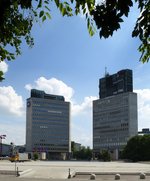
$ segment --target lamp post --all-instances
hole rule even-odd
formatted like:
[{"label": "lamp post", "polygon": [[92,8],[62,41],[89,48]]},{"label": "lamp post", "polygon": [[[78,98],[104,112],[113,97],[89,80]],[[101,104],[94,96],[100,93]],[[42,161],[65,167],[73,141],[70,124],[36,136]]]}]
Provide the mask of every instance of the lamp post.
[{"label": "lamp post", "polygon": [[2,156],[2,139],[5,139],[6,135],[0,135],[0,156]]}]

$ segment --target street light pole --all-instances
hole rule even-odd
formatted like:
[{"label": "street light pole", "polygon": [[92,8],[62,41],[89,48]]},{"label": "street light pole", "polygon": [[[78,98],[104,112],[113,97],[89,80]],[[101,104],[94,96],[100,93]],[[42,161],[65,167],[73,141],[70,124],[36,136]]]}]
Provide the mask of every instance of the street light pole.
[{"label": "street light pole", "polygon": [[2,156],[2,139],[5,139],[6,135],[0,135],[0,156]]}]

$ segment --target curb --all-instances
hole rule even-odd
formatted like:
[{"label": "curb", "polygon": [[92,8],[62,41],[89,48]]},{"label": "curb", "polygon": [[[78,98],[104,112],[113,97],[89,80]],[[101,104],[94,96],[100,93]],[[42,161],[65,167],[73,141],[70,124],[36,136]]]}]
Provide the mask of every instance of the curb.
[{"label": "curb", "polygon": [[20,172],[19,172],[18,176],[21,176],[28,173],[32,171],[32,169],[27,169],[27,170]]},{"label": "curb", "polygon": [[[142,173],[140,172],[74,172],[74,176],[79,175],[89,175],[93,174],[98,175],[116,175],[118,173],[121,175],[138,175]],[[150,174],[150,172],[144,172],[145,174],[149,176]]]},{"label": "curb", "polygon": [[0,174],[5,175],[16,175],[16,172],[11,170],[0,170]]}]

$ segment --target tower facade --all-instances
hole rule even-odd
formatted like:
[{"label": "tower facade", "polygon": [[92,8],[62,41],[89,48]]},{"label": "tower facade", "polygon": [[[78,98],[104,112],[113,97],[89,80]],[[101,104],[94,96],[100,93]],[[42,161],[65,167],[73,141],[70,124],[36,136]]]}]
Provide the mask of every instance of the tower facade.
[{"label": "tower facade", "polygon": [[108,75],[110,74],[106,73],[105,77],[101,78],[99,81],[99,98],[103,98],[119,94],[127,92],[133,92],[133,85],[132,70],[126,69],[125,70],[121,70],[116,73],[112,75]]},{"label": "tower facade", "polygon": [[27,104],[26,127],[26,150],[29,152],[46,152],[49,159],[66,159],[68,155],[71,151],[70,132],[70,103],[65,101],[64,97],[55,95],[47,94],[43,91],[35,90],[37,89],[32,89],[31,92],[31,97],[27,99]]},{"label": "tower facade", "polygon": [[128,140],[133,136],[137,135],[138,128],[137,119],[137,94],[133,92],[132,71],[128,69],[122,70],[112,75],[107,74],[104,78],[100,79],[99,90],[100,88],[99,95],[100,99],[93,101],[93,151],[96,153],[100,153],[101,150],[107,150],[114,155],[113,158],[116,159],[118,158],[118,152],[126,145]]}]

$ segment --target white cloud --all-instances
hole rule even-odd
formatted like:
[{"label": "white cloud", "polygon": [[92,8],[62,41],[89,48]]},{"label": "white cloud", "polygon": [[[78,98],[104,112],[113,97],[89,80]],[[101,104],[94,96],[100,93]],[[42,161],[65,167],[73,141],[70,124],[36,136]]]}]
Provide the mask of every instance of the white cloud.
[{"label": "white cloud", "polygon": [[92,147],[92,104],[93,100],[97,99],[97,97],[89,96],[90,97],[85,97],[83,102],[80,104],[76,104],[72,103],[71,116],[72,114],[71,129],[71,137],[73,141],[80,143],[85,146],[89,146]]},{"label": "white cloud", "polygon": [[0,114],[3,115],[7,113],[8,114],[19,116],[22,116],[23,114],[23,101],[22,96],[19,96],[15,91],[13,88],[14,87],[8,86],[9,87],[2,86],[4,87],[0,87]]},{"label": "white cloud", "polygon": [[90,114],[88,113],[92,112],[92,101],[97,99],[97,97],[89,96],[90,97],[85,97],[83,102],[80,104],[74,104],[72,101],[72,115],[75,116],[81,114]]},{"label": "white cloud", "polygon": [[8,65],[3,61],[4,62],[0,62],[0,71],[4,71],[2,72],[5,73],[8,71]]},{"label": "white cloud", "polygon": [[143,129],[141,128],[150,128],[150,118],[149,120],[150,116],[150,89],[141,89],[133,91],[136,92],[138,95],[138,129],[141,130]]},{"label": "white cloud", "polygon": [[52,94],[62,95],[64,96],[66,101],[70,101],[74,93],[74,91],[71,87],[67,85],[62,81],[55,78],[47,79],[45,77],[41,77],[39,78],[35,81],[35,85],[28,84],[24,87],[29,90],[33,88],[41,90],[43,90],[47,93]]}]

